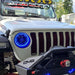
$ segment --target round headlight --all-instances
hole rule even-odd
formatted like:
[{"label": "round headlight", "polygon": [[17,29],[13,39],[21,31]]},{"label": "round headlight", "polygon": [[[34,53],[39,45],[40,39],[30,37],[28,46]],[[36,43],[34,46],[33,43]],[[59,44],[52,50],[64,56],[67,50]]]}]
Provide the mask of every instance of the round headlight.
[{"label": "round headlight", "polygon": [[19,33],[18,33],[15,35],[14,42],[17,47],[21,48],[25,48],[29,46],[30,42],[30,37],[25,33],[21,32]]}]

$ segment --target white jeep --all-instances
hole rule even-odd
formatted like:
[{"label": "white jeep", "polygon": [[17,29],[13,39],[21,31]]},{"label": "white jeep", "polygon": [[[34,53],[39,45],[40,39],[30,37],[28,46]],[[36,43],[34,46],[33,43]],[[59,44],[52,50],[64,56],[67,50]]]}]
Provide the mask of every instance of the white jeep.
[{"label": "white jeep", "polygon": [[[64,46],[62,47],[73,46],[74,48],[75,44],[75,26],[73,25],[68,24],[66,23],[62,23],[55,20],[57,20],[56,15],[52,6],[47,4],[28,3],[26,2],[13,1],[9,1],[9,4],[8,2],[4,3],[6,1],[4,0],[1,5],[2,5],[1,10],[2,17],[1,15],[0,18],[1,16],[0,25],[0,49],[2,53],[3,51],[4,57],[4,59],[5,63],[8,59],[8,61],[13,63],[13,62],[13,61],[17,60],[16,62],[14,62],[15,64],[18,61],[22,61],[23,60],[29,57],[32,57],[40,55],[45,52],[49,50],[51,48],[57,46]],[[12,2],[14,3],[12,4],[11,2]],[[8,58],[10,57],[11,59]],[[15,57],[14,59],[12,58]]]}]

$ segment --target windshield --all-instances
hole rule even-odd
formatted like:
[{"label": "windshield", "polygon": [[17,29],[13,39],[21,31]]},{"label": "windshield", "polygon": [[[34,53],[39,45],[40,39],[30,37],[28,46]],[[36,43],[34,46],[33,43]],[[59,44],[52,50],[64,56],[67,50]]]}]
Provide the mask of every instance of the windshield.
[{"label": "windshield", "polygon": [[31,3],[33,4],[28,4],[25,2],[21,2],[13,0],[3,0],[2,4],[0,5],[2,5],[1,8],[1,14],[7,16],[11,15],[12,16],[19,16],[23,15],[21,16],[32,17],[38,17],[43,18],[41,17],[48,18],[55,18],[55,14],[53,9],[50,5],[44,4],[40,5],[42,4],[37,4]]}]

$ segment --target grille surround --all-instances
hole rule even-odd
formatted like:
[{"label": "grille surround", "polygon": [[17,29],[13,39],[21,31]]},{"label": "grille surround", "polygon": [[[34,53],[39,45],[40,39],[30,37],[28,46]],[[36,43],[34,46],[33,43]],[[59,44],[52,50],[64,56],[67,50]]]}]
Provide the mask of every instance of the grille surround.
[{"label": "grille surround", "polygon": [[[12,47],[15,55],[18,60],[20,60],[20,61],[25,59],[29,57],[37,56],[47,51],[51,48],[55,46],[61,46],[60,43],[60,39],[62,43],[63,40],[65,41],[63,43],[62,46],[66,47],[66,43],[65,32],[69,32],[69,46],[75,46],[74,42],[75,40],[74,36],[75,38],[75,30],[73,29],[65,29],[67,30],[63,29],[42,29],[44,30],[37,29],[39,30],[35,29],[37,30],[34,29],[32,30],[21,30],[13,32],[12,35],[9,36],[9,39]],[[20,32],[23,32],[28,34],[31,40],[30,45],[26,48],[21,49],[17,47],[16,46],[14,43],[14,41],[13,41],[16,34]],[[39,50],[39,43],[40,43],[39,39],[39,35],[37,34],[42,33],[43,33],[44,45],[43,49],[44,48],[45,49],[41,50],[41,53]],[[53,32],[54,32],[58,33],[56,34],[57,36],[57,43],[58,41],[57,45],[53,45]],[[62,41],[60,38],[59,33],[62,32],[64,36],[62,37],[64,38]],[[31,32],[33,34],[34,32],[35,36],[34,34],[35,38],[35,39],[33,38],[32,37],[34,36],[31,36]],[[49,36],[49,32],[50,34],[50,39],[48,38]],[[33,43],[33,39],[34,39],[34,45]],[[36,44],[35,45],[35,40],[36,40]],[[31,46],[35,46],[35,49],[34,47]],[[50,41],[51,39],[51,43]],[[33,48],[33,51],[32,49]]]}]

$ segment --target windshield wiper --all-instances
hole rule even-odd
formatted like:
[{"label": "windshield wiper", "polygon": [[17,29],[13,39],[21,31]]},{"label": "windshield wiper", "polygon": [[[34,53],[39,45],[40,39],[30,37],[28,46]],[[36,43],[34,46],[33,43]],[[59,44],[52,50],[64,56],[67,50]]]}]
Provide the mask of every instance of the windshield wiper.
[{"label": "windshield wiper", "polygon": [[46,19],[50,17],[42,16],[44,15],[39,15],[39,17]]},{"label": "windshield wiper", "polygon": [[35,13],[25,13],[25,17],[32,17],[43,18],[45,19],[50,18],[43,15],[39,15]]}]

